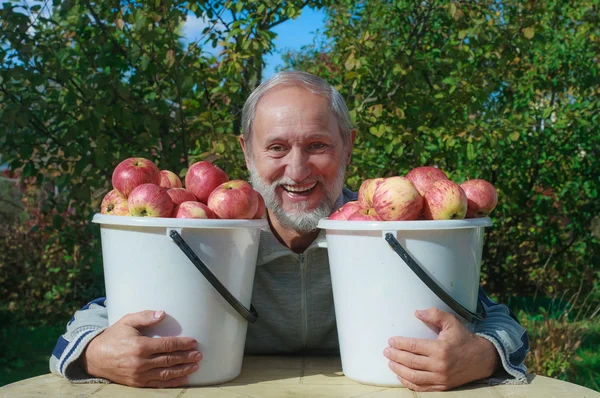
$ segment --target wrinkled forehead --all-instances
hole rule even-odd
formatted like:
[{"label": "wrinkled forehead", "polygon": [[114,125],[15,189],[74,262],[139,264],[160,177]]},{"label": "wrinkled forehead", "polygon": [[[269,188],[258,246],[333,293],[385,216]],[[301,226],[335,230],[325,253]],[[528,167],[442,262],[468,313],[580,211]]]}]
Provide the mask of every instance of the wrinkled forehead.
[{"label": "wrinkled forehead", "polygon": [[262,136],[271,133],[275,130],[295,129],[308,131],[317,130],[322,133],[340,134],[338,124],[334,112],[330,109],[328,98],[312,93],[304,88],[292,86],[272,89],[263,96],[257,104],[255,116],[252,127],[253,135]]}]

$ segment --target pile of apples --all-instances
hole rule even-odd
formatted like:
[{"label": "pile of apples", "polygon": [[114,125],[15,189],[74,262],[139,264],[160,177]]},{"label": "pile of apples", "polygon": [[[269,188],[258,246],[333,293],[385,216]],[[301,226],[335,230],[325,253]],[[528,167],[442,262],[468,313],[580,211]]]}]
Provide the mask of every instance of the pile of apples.
[{"label": "pile of apples", "polygon": [[112,176],[112,189],[103,199],[101,206],[101,214],[124,216],[182,218],[211,219],[259,219],[265,216],[265,203],[262,197],[248,182],[240,180],[231,180],[223,170],[207,161],[200,161],[191,165],[185,176],[185,189],[179,176],[168,170],[161,170],[150,160],[138,157],[125,159],[114,169]]},{"label": "pile of apples", "polygon": [[349,202],[334,212],[328,219],[333,220],[366,221],[437,220],[447,220],[484,217],[490,214],[497,205],[498,197],[495,187],[490,183],[481,179],[468,180],[460,185],[450,180],[443,171],[435,167],[425,166],[412,169],[405,177],[397,176],[386,178],[379,178],[364,180],[360,187],[358,195],[358,201]]}]

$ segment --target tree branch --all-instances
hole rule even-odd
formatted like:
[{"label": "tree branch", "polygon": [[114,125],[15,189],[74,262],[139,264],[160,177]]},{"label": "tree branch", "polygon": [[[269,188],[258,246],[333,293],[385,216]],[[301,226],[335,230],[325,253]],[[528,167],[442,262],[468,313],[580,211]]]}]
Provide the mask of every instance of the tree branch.
[{"label": "tree branch", "polygon": [[15,97],[5,89],[3,85],[0,85],[0,91],[1,91],[14,102],[19,104],[22,108],[28,112],[28,113],[33,119],[37,124],[33,123],[34,128],[38,129],[58,146],[65,146],[59,140],[55,138],[45,125],[37,116],[34,112],[24,105],[21,100]]},{"label": "tree branch", "polygon": [[129,58],[127,51],[117,42],[113,35],[109,33],[106,27],[97,14],[93,8],[88,0],[83,0],[92,15],[97,24],[98,24],[103,32],[115,47],[127,61],[132,68],[135,69],[135,67],[132,62]]}]

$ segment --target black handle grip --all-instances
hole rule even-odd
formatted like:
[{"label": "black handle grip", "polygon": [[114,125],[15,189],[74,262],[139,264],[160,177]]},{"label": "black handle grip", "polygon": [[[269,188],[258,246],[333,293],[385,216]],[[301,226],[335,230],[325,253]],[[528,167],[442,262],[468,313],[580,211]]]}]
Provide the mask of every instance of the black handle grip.
[{"label": "black handle grip", "polygon": [[485,317],[485,312],[479,300],[477,306],[477,313],[474,313],[463,306],[458,302],[454,298],[444,291],[442,287],[438,285],[408,253],[391,233],[385,233],[385,239],[391,247],[404,261],[415,274],[424,282],[426,286],[442,300],[449,307],[468,322],[475,323],[482,321]]},{"label": "black handle grip", "polygon": [[177,231],[172,230],[168,233],[172,239],[207,280],[230,305],[246,320],[251,323],[255,323],[258,319],[258,315],[254,307],[251,304],[249,310],[234,296],[227,289],[206,266],[189,246]]}]

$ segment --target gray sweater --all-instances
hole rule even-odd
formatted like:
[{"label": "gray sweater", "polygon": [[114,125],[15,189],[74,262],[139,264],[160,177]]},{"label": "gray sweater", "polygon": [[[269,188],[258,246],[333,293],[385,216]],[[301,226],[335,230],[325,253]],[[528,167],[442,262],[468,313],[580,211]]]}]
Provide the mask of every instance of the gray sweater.
[{"label": "gray sweater", "polygon": [[[278,241],[268,228],[261,233],[253,291],[252,302],[260,316],[257,322],[248,326],[245,349],[247,354],[338,354],[338,343],[328,258],[324,230],[302,254],[296,254]],[[529,347],[527,334],[506,306],[493,303],[480,288],[479,297],[487,311],[487,318],[475,327],[476,334],[488,339],[497,348],[505,372],[489,382],[526,383],[526,370],[523,363]],[[105,298],[93,300],[77,312],[68,324],[64,335],[60,336],[50,359],[50,371],[74,382],[106,381],[93,378],[84,372],[78,360],[87,344],[99,333],[108,326],[108,321]],[[339,206],[356,198],[356,194],[345,189],[335,205]]]}]

